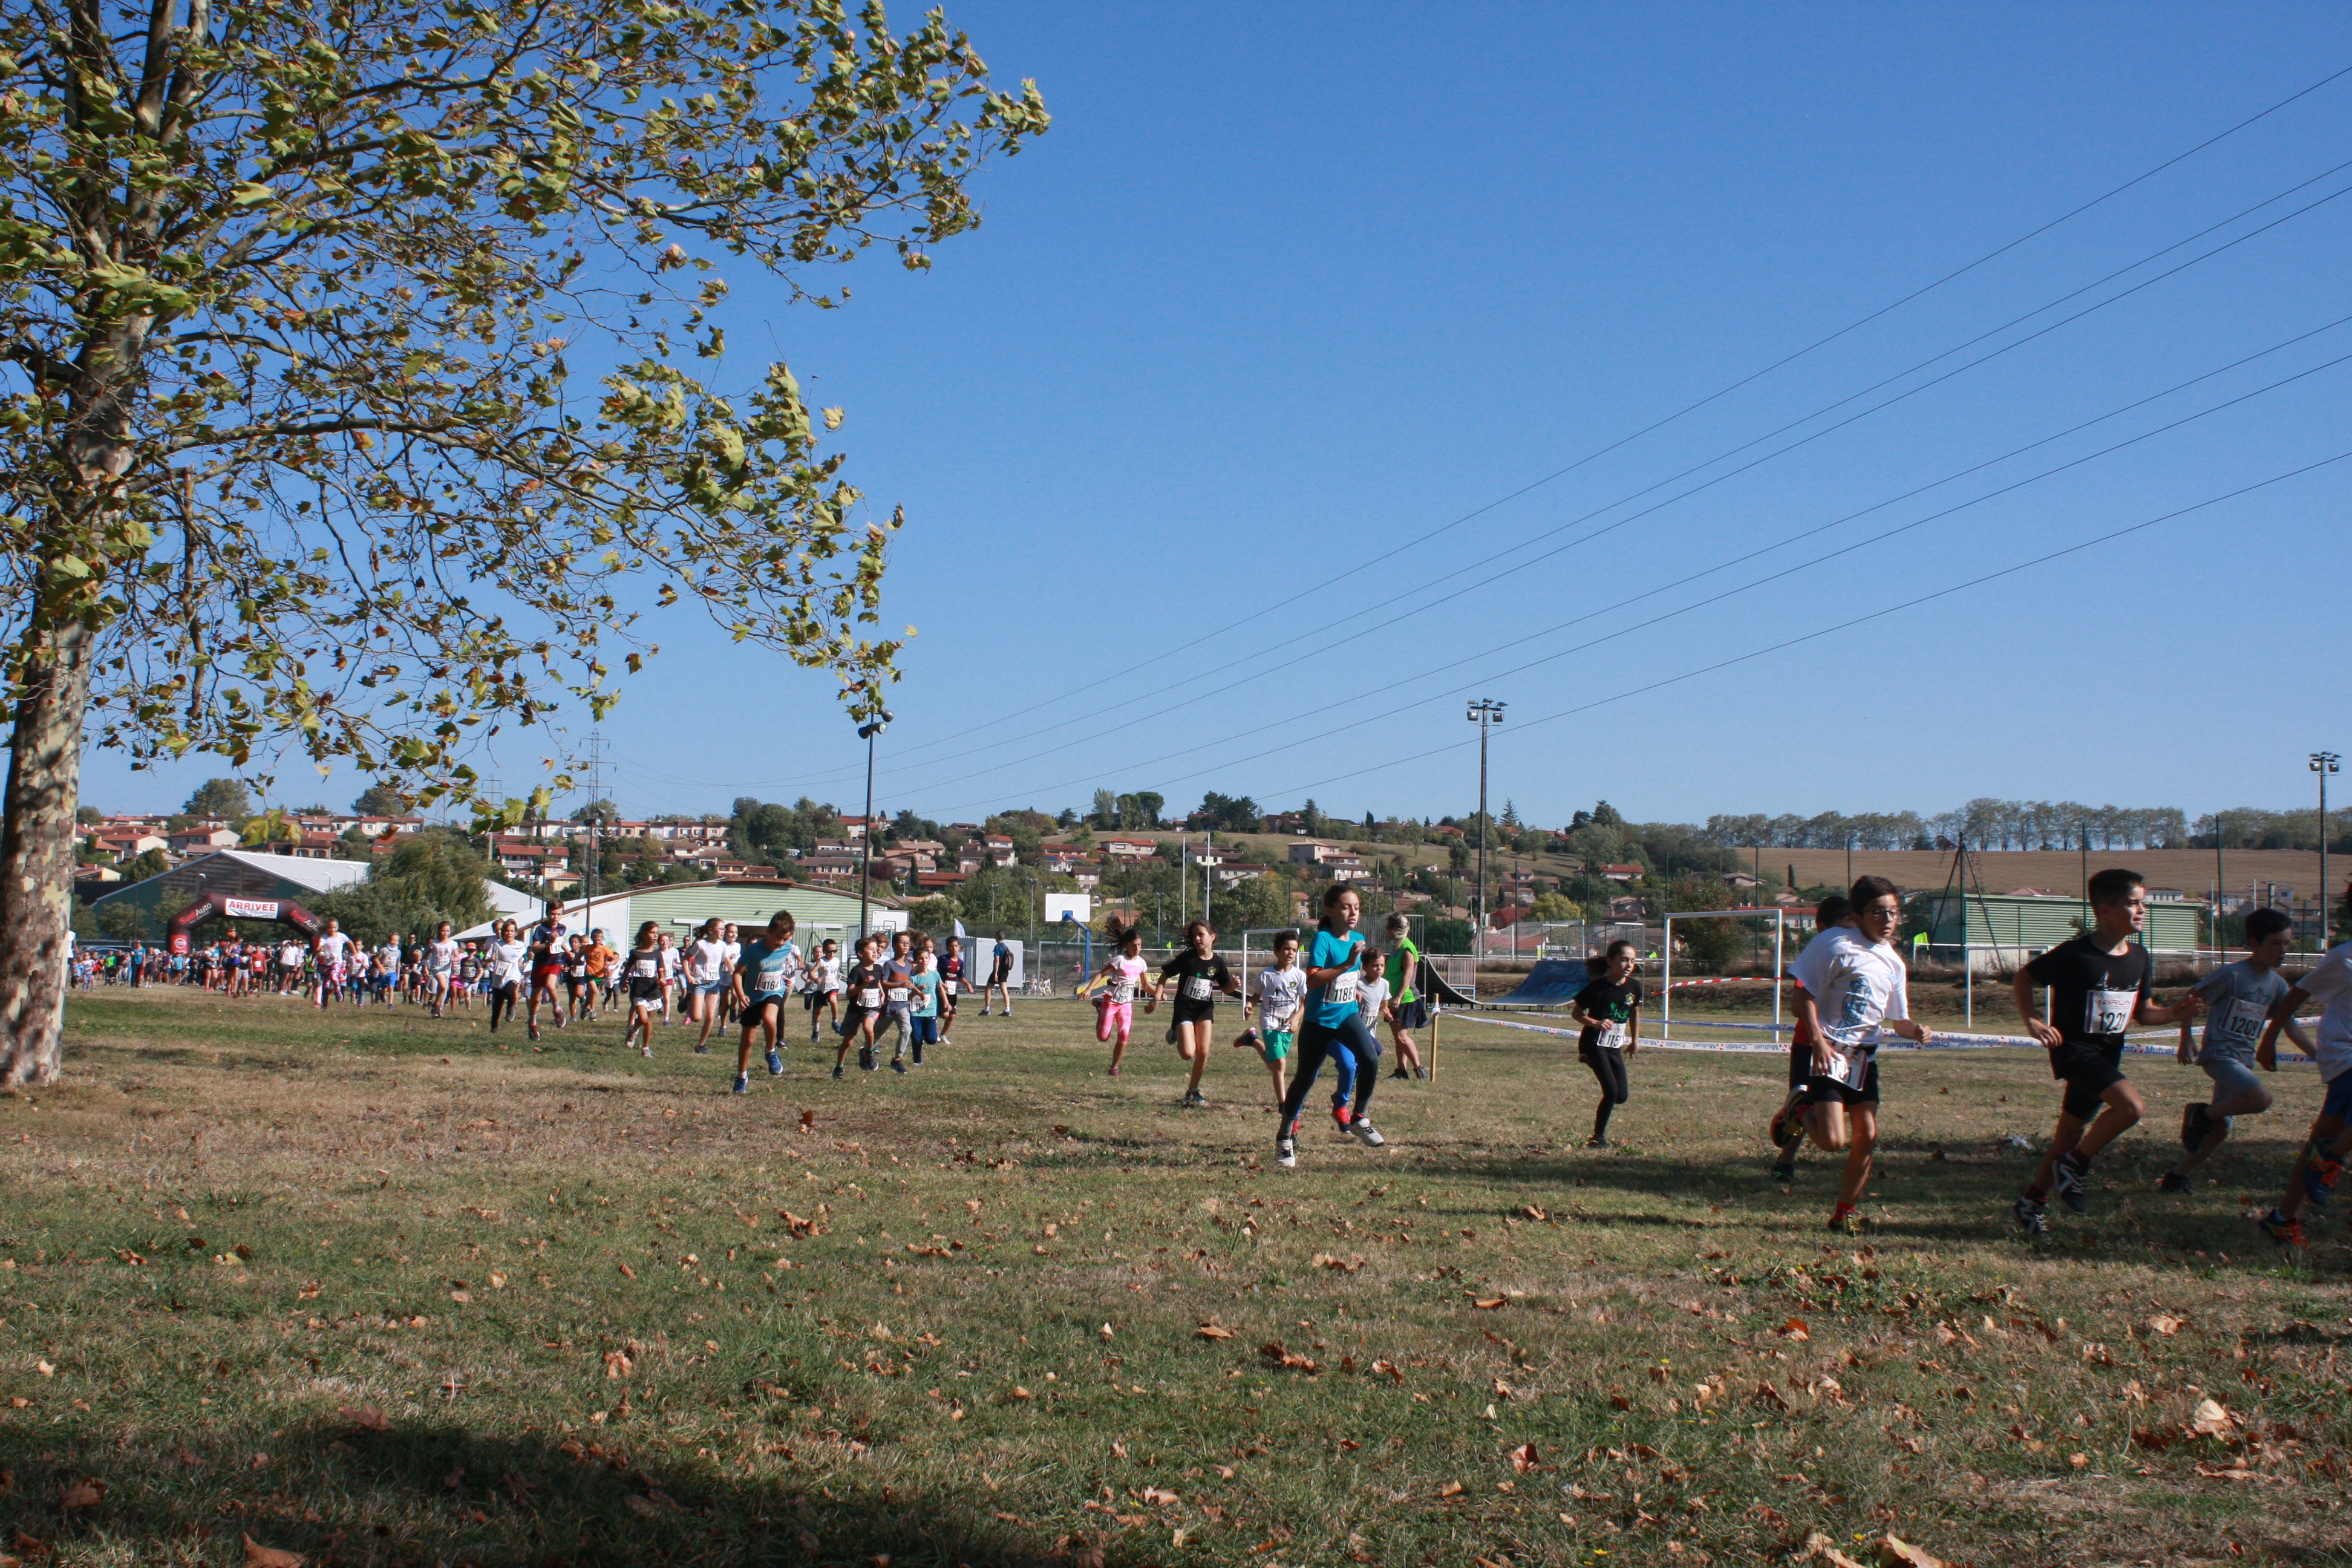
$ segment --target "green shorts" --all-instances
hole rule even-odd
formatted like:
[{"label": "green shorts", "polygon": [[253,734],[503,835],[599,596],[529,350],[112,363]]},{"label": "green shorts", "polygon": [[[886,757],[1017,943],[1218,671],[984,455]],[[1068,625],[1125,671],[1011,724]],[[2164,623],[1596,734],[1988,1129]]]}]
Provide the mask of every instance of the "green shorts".
[{"label": "green shorts", "polygon": [[1259,1047],[1264,1060],[1270,1065],[1281,1062],[1288,1058],[1292,1053],[1295,1038],[1294,1032],[1275,1030],[1258,1030]]}]

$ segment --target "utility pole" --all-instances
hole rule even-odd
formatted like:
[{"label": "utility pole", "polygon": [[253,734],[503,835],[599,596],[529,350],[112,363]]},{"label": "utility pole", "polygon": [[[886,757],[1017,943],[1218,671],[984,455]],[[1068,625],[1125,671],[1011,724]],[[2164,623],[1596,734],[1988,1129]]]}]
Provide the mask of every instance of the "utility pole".
[{"label": "utility pole", "polygon": [[2319,879],[2320,927],[2318,948],[2322,952],[2331,945],[2332,935],[2326,912],[2331,893],[2328,879],[2328,826],[2326,810],[2326,787],[2328,776],[2338,771],[2340,754],[2323,751],[2310,753],[2309,768],[2318,778]]},{"label": "utility pole", "polygon": [[593,930],[600,857],[599,832],[601,825],[601,731],[591,730],[589,761],[591,775],[590,800],[584,883],[587,900],[583,914],[583,928]]},{"label": "utility pole", "polygon": [[1502,722],[1507,703],[1480,698],[1469,705],[1465,718],[1479,726],[1480,765],[1479,769],[1477,884],[1473,903],[1474,927],[1474,959],[1483,959],[1487,908],[1486,877],[1487,866],[1487,741],[1491,726]]}]

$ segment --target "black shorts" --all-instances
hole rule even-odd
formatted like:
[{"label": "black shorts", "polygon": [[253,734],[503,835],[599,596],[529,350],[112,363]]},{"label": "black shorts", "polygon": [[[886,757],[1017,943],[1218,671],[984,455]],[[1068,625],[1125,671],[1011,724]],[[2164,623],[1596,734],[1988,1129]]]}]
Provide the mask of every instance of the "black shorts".
[{"label": "black shorts", "polygon": [[1391,1013],[1394,1027],[1409,1032],[1425,1027],[1429,1019],[1426,1005],[1421,998],[1417,997],[1412,1001],[1400,1004],[1391,1003]]},{"label": "black shorts", "polygon": [[2053,1077],[2067,1085],[2062,1106],[2063,1115],[2086,1122],[2098,1115],[2104,1092],[2126,1078],[2120,1067],[2122,1042],[2107,1047],[2088,1042],[2069,1041],[2049,1050]]},{"label": "black shorts", "polygon": [[663,984],[658,979],[633,978],[628,983],[628,996],[633,1004],[649,1002],[659,1004],[663,995]]},{"label": "black shorts", "polygon": [[1811,1047],[1806,1048],[1808,1075],[1802,1079],[1803,1099],[1809,1103],[1840,1103],[1846,1106],[1876,1105],[1881,1101],[1878,1065],[1874,1056],[1866,1069],[1863,1086],[1857,1089],[1832,1077],[1810,1075]]},{"label": "black shorts", "polygon": [[1200,1001],[1179,996],[1172,1004],[1172,1021],[1179,1025],[1213,1021],[1215,1008],[1214,1000]]},{"label": "black shorts", "polygon": [[1811,1078],[1812,1047],[1810,1043],[1793,1045],[1790,1048],[1788,1078],[1790,1089],[1801,1089]]}]

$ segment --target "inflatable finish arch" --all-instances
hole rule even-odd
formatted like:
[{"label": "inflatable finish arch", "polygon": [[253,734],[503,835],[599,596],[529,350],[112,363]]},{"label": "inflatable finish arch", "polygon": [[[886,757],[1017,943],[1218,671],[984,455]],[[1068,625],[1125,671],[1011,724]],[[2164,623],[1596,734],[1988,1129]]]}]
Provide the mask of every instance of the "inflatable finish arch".
[{"label": "inflatable finish arch", "polygon": [[306,937],[314,938],[323,931],[323,922],[293,900],[243,897],[212,889],[171,919],[167,925],[169,950],[175,954],[186,954],[190,949],[190,933],[195,926],[215,916],[236,919],[282,921],[292,925]]}]

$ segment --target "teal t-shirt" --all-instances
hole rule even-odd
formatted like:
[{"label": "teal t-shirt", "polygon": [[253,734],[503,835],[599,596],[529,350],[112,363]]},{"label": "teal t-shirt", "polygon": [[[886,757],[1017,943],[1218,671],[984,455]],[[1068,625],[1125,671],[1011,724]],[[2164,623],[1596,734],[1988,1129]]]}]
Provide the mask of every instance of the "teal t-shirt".
[{"label": "teal t-shirt", "polygon": [[917,973],[910,977],[909,984],[915,993],[910,1016],[914,1017],[934,1017],[938,1016],[940,977],[935,969]]},{"label": "teal t-shirt", "polygon": [[763,941],[755,940],[744,944],[738,968],[744,975],[744,991],[752,997],[786,995],[800,955],[796,944],[789,940],[772,950]]},{"label": "teal t-shirt", "polygon": [[1340,935],[1318,929],[1313,940],[1308,968],[1322,969],[1346,963],[1348,972],[1335,977],[1331,986],[1311,988],[1308,996],[1309,1014],[1316,1023],[1326,1027],[1336,1027],[1359,1016],[1359,995],[1360,952],[1366,940],[1360,931]]}]

